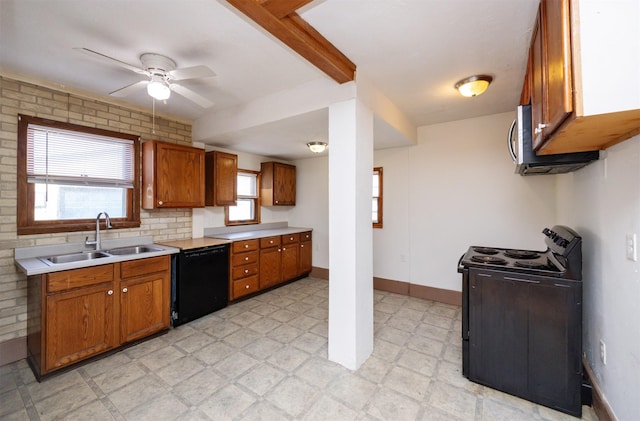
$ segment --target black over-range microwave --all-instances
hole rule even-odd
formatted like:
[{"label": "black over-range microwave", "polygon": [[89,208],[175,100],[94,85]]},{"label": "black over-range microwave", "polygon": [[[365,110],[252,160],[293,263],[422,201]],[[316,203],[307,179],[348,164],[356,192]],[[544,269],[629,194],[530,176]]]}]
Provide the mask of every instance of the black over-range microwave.
[{"label": "black over-range microwave", "polygon": [[509,130],[508,143],[509,151],[516,166],[515,172],[521,175],[535,175],[568,173],[579,169],[598,159],[599,155],[599,151],[594,151],[548,155],[536,155],[532,148],[532,130],[531,105],[522,105],[517,107],[517,117],[513,122]]}]

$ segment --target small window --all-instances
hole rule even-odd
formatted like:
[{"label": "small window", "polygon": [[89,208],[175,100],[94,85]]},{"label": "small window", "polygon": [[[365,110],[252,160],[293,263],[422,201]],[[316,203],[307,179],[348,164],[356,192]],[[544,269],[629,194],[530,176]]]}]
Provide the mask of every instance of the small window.
[{"label": "small window", "polygon": [[18,135],[18,234],[29,234],[86,230],[94,229],[96,215],[105,210],[109,215],[114,228],[136,227],[140,225],[138,202],[139,195],[138,168],[139,142],[137,136],[86,127],[28,116],[20,115]]},{"label": "small window", "polygon": [[377,167],[373,169],[373,177],[372,212],[372,216],[373,228],[383,228],[383,172],[382,167]]},{"label": "small window", "polygon": [[239,169],[237,175],[237,198],[235,206],[225,206],[225,225],[237,225],[256,224],[260,223],[260,211],[258,195],[259,172]]}]

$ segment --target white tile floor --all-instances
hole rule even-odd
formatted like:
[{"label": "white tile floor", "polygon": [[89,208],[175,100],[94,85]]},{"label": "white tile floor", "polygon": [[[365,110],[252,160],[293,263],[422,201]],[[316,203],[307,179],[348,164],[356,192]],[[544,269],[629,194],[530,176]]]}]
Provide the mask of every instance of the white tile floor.
[{"label": "white tile floor", "polygon": [[[328,281],[307,278],[234,305],[171,331],[167,334],[39,383],[34,378],[26,362],[22,361],[0,367],[0,420],[13,420],[342,420],[574,420],[570,416],[470,382],[461,375],[460,307],[383,292],[375,291],[375,346],[373,354],[358,370],[353,372],[327,360]],[[598,420],[591,409],[583,406],[583,419]]]}]

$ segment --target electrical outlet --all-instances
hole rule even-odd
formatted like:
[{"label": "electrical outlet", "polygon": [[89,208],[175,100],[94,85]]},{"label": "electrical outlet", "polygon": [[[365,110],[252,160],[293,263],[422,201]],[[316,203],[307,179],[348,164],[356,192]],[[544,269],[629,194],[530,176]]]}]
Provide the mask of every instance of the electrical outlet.
[{"label": "electrical outlet", "polygon": [[626,235],[626,256],[628,260],[637,261],[637,238],[635,233],[631,233]]},{"label": "electrical outlet", "polygon": [[606,346],[605,344],[601,339],[599,343],[600,345],[600,357],[601,361],[605,366],[606,364]]}]

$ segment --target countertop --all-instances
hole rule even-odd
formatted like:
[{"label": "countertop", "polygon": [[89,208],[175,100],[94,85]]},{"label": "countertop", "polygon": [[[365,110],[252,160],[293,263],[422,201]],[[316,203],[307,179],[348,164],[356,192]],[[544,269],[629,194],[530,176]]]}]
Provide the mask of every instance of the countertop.
[{"label": "countertop", "polygon": [[152,243],[151,237],[133,237],[124,239],[108,240],[103,241],[102,251],[107,251],[113,248],[143,245],[151,245],[160,248],[161,250],[137,254],[123,255],[113,255],[96,259],[56,264],[47,264],[41,259],[51,256],[88,251],[83,243],[72,243],[53,245],[28,247],[15,249],[15,263],[18,269],[28,276],[49,273],[113,263],[172,254],[180,252],[178,248]]},{"label": "countertop", "polygon": [[197,238],[181,240],[165,241],[160,241],[158,244],[164,245],[177,248],[182,250],[186,250],[203,247],[220,245],[223,244],[227,244],[231,242],[231,240],[216,238],[202,237],[204,238]]},{"label": "countertop", "polygon": [[295,227],[286,227],[284,228],[262,229],[224,234],[215,234],[210,236],[211,238],[215,238],[233,241],[256,239],[267,237],[313,231],[311,228]]}]

